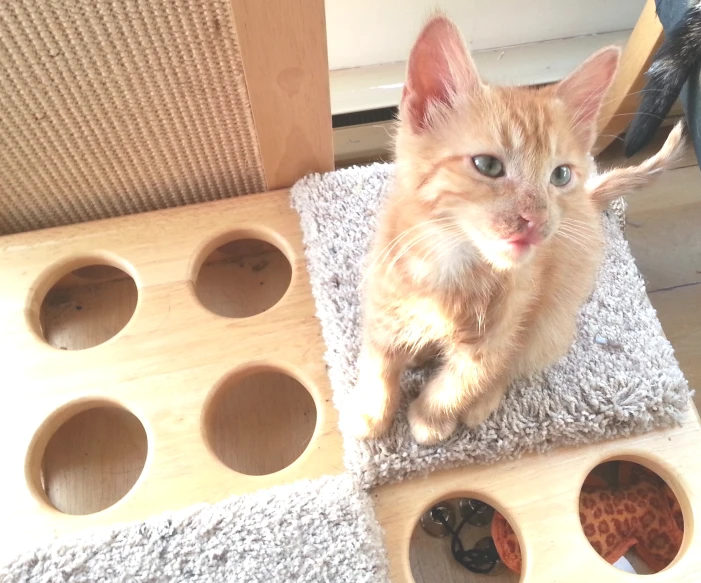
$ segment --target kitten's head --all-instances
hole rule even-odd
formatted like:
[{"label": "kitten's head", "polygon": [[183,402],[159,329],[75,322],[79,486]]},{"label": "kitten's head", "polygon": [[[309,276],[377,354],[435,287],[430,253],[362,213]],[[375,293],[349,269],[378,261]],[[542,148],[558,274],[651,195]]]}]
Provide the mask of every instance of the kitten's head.
[{"label": "kitten's head", "polygon": [[399,178],[413,190],[425,214],[420,220],[435,219],[454,222],[488,261],[498,268],[508,268],[526,260],[557,231],[562,220],[585,200],[584,182],[592,170],[591,150],[596,137],[596,122],[603,99],[614,77],[621,51],[614,47],[600,50],[561,82],[543,88],[501,87],[484,84],[480,79],[457,28],[445,17],[435,17],[424,27],[411,52],[399,113],[396,158]]}]

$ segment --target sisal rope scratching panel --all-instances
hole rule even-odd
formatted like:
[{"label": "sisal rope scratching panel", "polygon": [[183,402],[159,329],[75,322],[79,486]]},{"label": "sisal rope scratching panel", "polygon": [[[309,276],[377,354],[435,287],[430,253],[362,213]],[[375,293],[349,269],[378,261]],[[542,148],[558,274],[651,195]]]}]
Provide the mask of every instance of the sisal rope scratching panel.
[{"label": "sisal rope scratching panel", "polygon": [[[595,291],[581,312],[578,336],[568,355],[538,378],[516,383],[499,409],[479,429],[469,430],[463,426],[446,442],[433,446],[419,446],[412,439],[406,419],[406,397],[389,434],[382,439],[363,442],[344,435],[346,465],[368,488],[436,470],[471,463],[487,463],[516,458],[527,452],[545,452],[552,449],[639,434],[680,423],[692,395],[647,296],[643,282],[621,228],[623,209],[621,203],[603,215],[607,242],[605,258]],[[346,403],[354,390],[361,313],[359,295],[362,266],[382,200],[392,181],[392,165],[377,164],[369,167],[345,169],[323,175],[311,175],[296,184],[291,192],[293,206],[300,216],[311,283],[327,349],[326,356],[342,434],[345,426]],[[415,397],[430,371],[407,371],[402,384],[405,396]]]},{"label": "sisal rope scratching panel", "polygon": [[0,4],[0,230],[0,235],[134,213],[264,191],[265,184],[230,0],[81,1],[71,0],[8,0]]},{"label": "sisal rope scratching panel", "polygon": [[281,486],[209,505],[190,506],[182,511],[162,514],[144,521],[100,529],[58,539],[52,543],[26,552],[0,568],[0,579],[6,583],[25,583],[31,581],[90,583],[98,581],[128,581],[136,583],[185,580],[195,583],[218,581],[340,583],[382,583],[388,580],[386,560],[380,530],[368,495],[360,490],[348,475],[295,482],[292,486]]}]

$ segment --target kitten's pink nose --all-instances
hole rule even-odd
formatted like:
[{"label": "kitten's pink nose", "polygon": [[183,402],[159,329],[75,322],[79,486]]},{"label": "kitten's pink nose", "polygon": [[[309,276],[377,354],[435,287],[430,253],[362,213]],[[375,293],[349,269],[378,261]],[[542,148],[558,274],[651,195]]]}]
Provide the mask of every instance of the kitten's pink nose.
[{"label": "kitten's pink nose", "polygon": [[528,245],[537,244],[542,241],[543,237],[541,232],[541,228],[547,220],[547,216],[543,213],[522,213],[519,217],[519,231],[507,240],[511,243],[524,244]]},{"label": "kitten's pink nose", "polygon": [[519,221],[521,224],[521,228],[527,231],[533,231],[538,229],[543,226],[547,219],[546,215],[543,213],[533,213],[528,212],[524,213],[521,213],[519,217]]}]

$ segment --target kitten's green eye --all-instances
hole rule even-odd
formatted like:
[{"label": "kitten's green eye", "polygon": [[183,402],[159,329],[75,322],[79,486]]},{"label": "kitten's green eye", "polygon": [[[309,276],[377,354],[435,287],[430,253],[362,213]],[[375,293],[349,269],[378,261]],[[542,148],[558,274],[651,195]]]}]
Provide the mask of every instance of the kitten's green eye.
[{"label": "kitten's green eye", "polygon": [[570,182],[571,178],[571,170],[567,165],[562,165],[555,168],[551,175],[550,180],[551,184],[555,186],[560,187],[564,186]]},{"label": "kitten's green eye", "polygon": [[502,162],[493,156],[487,155],[480,155],[472,158],[473,163],[479,172],[484,175],[492,178],[496,178],[504,175],[504,170]]}]

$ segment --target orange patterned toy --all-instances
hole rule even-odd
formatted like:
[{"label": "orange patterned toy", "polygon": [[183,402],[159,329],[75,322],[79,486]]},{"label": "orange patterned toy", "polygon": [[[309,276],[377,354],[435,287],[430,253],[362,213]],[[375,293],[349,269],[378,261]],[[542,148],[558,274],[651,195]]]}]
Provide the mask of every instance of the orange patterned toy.
[{"label": "orange patterned toy", "polygon": [[[618,483],[614,488],[600,478],[590,475],[585,482],[580,499],[580,519],[585,535],[598,554],[612,565],[633,547],[640,559],[654,572],[664,569],[678,553],[683,537],[683,518],[681,509],[673,492],[661,478],[637,464],[626,462],[619,462]],[[517,574],[521,572],[521,555],[518,540],[510,525],[500,513],[495,512],[492,528],[492,535],[497,551],[505,565]]]}]

